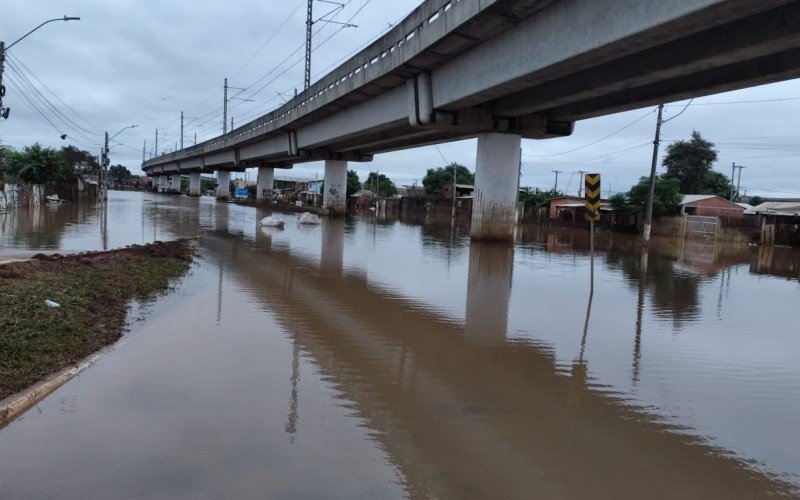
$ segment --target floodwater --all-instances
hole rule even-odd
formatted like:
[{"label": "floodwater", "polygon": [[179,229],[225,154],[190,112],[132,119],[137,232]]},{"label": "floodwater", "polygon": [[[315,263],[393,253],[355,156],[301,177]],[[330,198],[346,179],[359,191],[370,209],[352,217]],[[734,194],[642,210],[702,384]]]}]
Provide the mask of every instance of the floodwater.
[{"label": "floodwater", "polygon": [[465,225],[432,220],[375,220],[371,216],[327,221],[317,227],[298,227],[289,214],[285,230],[261,230],[257,223],[266,211],[203,199],[112,191],[108,209],[67,205],[30,214],[0,215],[0,260],[41,251],[75,252],[197,235],[198,259],[187,276],[159,301],[134,306],[129,333],[91,368],[0,431],[0,495],[4,498],[745,498],[800,494],[800,282],[800,255],[791,249],[764,249],[668,240],[655,242],[646,260],[632,236],[599,233],[592,289],[586,233],[523,226],[514,245],[470,243]]}]

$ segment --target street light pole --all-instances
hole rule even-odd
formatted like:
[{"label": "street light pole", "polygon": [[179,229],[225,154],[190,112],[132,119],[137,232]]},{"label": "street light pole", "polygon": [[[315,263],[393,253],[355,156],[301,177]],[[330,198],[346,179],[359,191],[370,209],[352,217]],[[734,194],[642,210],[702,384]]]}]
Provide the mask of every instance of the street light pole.
[{"label": "street light pole", "polygon": [[63,18],[56,18],[45,21],[31,30],[21,37],[7,46],[6,47],[5,43],[0,41],[0,118],[7,119],[10,112],[10,108],[3,108],[2,99],[5,94],[5,88],[2,83],[3,78],[4,66],[7,51],[11,49],[15,45],[46,24],[56,21],[65,21],[80,20],[80,17],[69,17],[65,15]]},{"label": "street light pole", "polygon": [[135,128],[139,125],[131,125],[123,128],[111,137],[109,137],[109,134],[106,130],[104,137],[104,146],[103,150],[100,180],[101,199],[106,200],[107,180],[107,170],[110,162],[109,159],[109,141],[113,139],[124,131],[130,128]]}]

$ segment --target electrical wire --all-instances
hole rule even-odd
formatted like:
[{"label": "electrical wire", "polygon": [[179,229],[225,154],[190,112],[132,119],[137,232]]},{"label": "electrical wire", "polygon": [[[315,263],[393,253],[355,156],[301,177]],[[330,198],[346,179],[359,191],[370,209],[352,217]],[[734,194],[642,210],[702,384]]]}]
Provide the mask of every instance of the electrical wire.
[{"label": "electrical wire", "polygon": [[573,152],[584,149],[590,146],[594,145],[615,135],[618,133],[623,131],[630,127],[639,122],[654,112],[651,110],[644,115],[630,123],[601,138],[576,148],[556,153],[549,154],[545,155],[526,155],[524,156],[543,157],[548,157],[557,156]]}]

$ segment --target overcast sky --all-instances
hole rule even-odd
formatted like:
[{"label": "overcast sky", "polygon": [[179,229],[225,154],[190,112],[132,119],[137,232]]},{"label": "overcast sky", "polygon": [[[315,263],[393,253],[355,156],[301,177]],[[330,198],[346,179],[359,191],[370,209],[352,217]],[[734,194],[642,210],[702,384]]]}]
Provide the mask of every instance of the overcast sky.
[{"label": "overcast sky", "polygon": [[[274,108],[296,88],[302,88],[305,0],[240,0],[228,2],[194,1],[105,0],[59,1],[4,0],[0,17],[0,39],[10,43],[46,19],[65,15],[81,17],[82,21],[50,23],[11,49],[4,82],[9,89],[3,103],[13,109],[9,120],[0,122],[0,142],[18,148],[37,142],[54,148],[69,143],[98,154],[103,131],[113,134],[129,124],[140,125],[117,136],[125,144],[112,147],[111,163],[122,163],[139,174],[144,140],[149,151],[153,146],[155,129],[159,128],[159,151],[173,149],[179,140],[180,110],[186,114],[185,140],[187,145],[221,134],[222,79],[228,77],[230,86],[243,87],[254,102],[232,101],[230,107],[235,123],[242,123]],[[800,79],[696,99],[683,115],[663,126],[664,140],[686,139],[695,129],[717,145],[719,160],[714,168],[729,175],[732,161],[745,166],[741,184],[748,194],[800,197]],[[603,173],[604,193],[624,191],[649,170],[656,116],[654,107],[579,122],[572,137],[541,141],[523,140],[522,186],[553,187],[554,170],[560,170],[559,188],[577,192],[578,169]],[[312,67],[315,80],[401,19],[420,2],[415,0],[340,0],[348,4],[334,19],[359,25],[357,29],[318,23]],[[475,140],[440,145],[415,149],[378,155],[371,164],[350,164],[364,178],[371,168],[387,174],[399,185],[421,180],[426,169],[457,161],[475,169]],[[18,73],[22,72],[63,116],[37,103],[52,125],[27,104],[16,85],[27,85]],[[322,176],[322,163],[294,166],[293,176]],[[684,102],[667,106],[667,118],[680,112]],[[320,16],[334,8],[330,4],[316,3],[315,10]]]}]

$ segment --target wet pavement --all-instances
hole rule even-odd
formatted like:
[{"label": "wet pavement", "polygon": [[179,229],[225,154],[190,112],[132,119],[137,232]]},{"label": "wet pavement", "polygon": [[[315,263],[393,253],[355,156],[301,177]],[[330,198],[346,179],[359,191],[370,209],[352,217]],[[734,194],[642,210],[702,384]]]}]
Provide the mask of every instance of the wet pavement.
[{"label": "wet pavement", "polygon": [[800,253],[793,251],[659,239],[644,259],[635,237],[601,232],[598,236],[594,288],[590,287],[587,233],[524,225],[514,246],[469,242],[467,225],[428,218],[376,221],[370,216],[324,221],[320,227],[299,227],[288,213],[284,231],[257,227],[266,210],[176,196],[113,192],[107,211],[74,204],[22,215],[0,215],[0,260],[42,251],[73,252],[198,235],[198,259],[187,276],[161,300],[133,307],[130,332],[99,362],[0,432],[0,496],[14,498],[396,498],[597,498],[642,497],[760,498],[769,494],[798,495],[800,479],[800,378],[798,320]]}]

